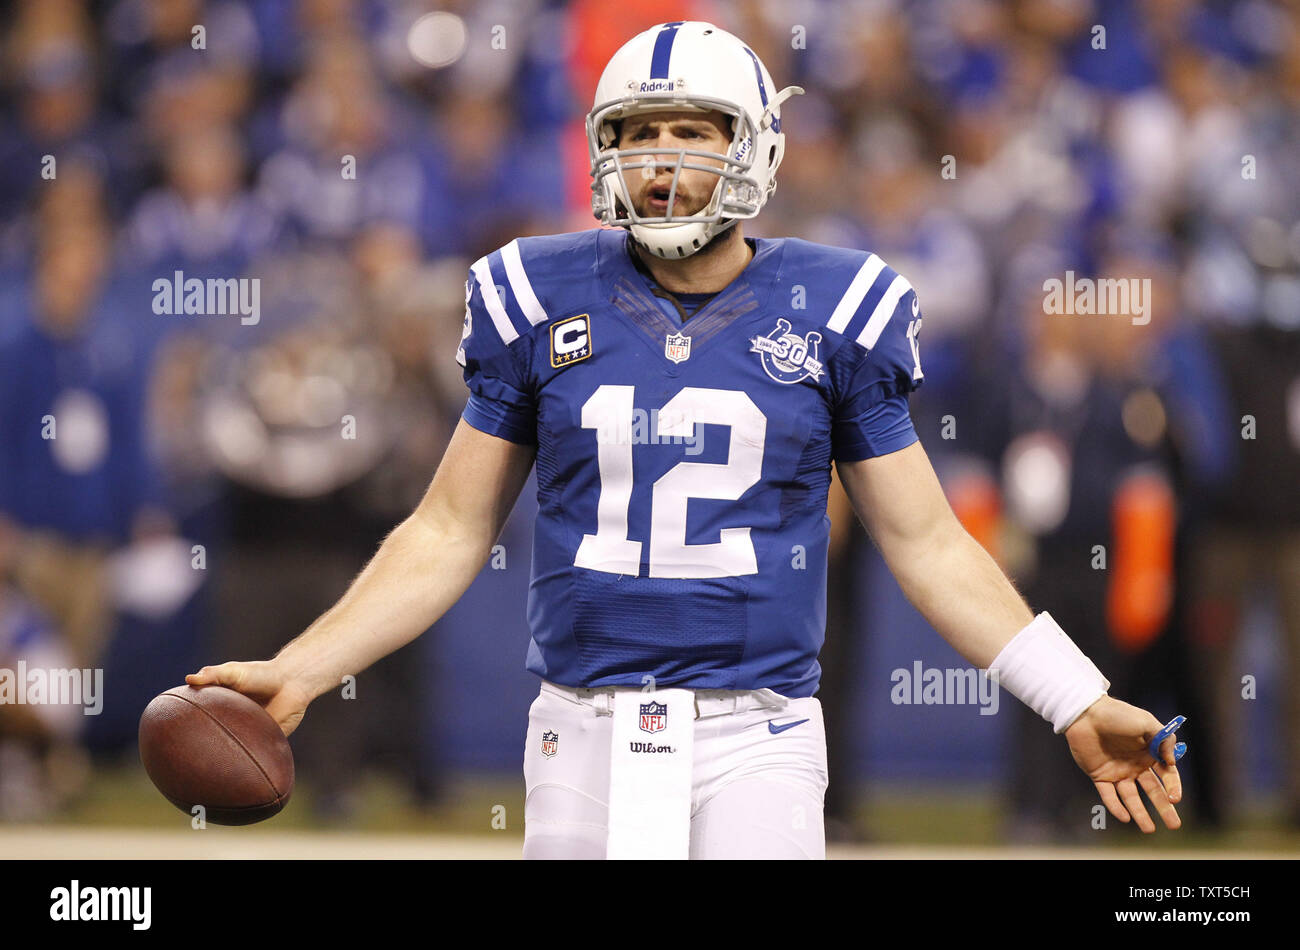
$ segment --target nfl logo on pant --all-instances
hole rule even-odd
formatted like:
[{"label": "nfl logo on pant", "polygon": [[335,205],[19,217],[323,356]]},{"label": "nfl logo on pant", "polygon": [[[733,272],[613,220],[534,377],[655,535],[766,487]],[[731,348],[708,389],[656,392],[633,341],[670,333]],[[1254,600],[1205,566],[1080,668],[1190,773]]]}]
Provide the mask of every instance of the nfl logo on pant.
[{"label": "nfl logo on pant", "polygon": [[558,733],[551,731],[547,731],[543,733],[541,744],[541,751],[543,756],[549,758],[554,756],[558,750]]},{"label": "nfl logo on pant", "polygon": [[641,731],[653,734],[662,731],[666,728],[667,712],[667,704],[650,702],[652,703],[640,704],[640,719],[639,724]]}]

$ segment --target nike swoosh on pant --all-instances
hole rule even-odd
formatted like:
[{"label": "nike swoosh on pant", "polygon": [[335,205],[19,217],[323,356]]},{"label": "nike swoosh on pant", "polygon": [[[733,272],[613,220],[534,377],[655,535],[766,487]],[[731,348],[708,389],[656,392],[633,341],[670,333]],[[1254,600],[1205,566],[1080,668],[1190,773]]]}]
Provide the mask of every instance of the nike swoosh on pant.
[{"label": "nike swoosh on pant", "polygon": [[809,719],[804,719],[784,724],[778,726],[774,721],[769,720],[768,723],[769,732],[774,735],[795,727],[809,721]]}]

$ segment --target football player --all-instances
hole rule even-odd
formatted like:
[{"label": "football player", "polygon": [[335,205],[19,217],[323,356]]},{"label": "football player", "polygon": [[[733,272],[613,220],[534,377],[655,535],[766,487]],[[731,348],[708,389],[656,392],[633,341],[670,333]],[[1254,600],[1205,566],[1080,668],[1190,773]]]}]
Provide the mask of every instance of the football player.
[{"label": "football player", "polygon": [[955,519],[909,418],[908,395],[923,379],[918,347],[922,315],[911,284],[874,254],[785,239],[749,239],[742,229],[773,193],[784,146],[780,105],[802,89],[776,87],[762,62],[740,39],[706,22],[672,22],[635,36],[608,62],[587,121],[595,215],[607,228],[515,240],[472,264],[459,359],[470,393],[463,417],[418,510],[396,528],[338,603],[270,661],[204,667],[189,684],[223,684],[254,696],[290,733],[312,699],[423,632],[460,597],[483,565],[533,465],[539,500],[527,613],[531,636],[526,665],[543,680],[530,714],[525,751],[525,857],[824,857],[825,739],[817,690],[825,616],[828,487],[834,463],[855,509],[911,602],[959,652],[1053,724],[1115,818],[1154,831],[1139,786],[1171,829],[1181,793],[1171,737],[1154,759],[1147,746],[1162,726],[1151,714],[1106,695],[1109,683],[1046,612],[1034,615],[999,568]]}]

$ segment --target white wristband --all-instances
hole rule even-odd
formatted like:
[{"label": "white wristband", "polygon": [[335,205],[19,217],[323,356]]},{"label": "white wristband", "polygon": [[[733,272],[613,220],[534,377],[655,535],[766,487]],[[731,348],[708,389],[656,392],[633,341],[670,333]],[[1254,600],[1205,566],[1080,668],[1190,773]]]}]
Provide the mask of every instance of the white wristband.
[{"label": "white wristband", "polygon": [[1045,610],[1008,642],[989,667],[995,673],[999,684],[1052,724],[1056,733],[1062,733],[1090,706],[1108,690],[1110,683]]}]

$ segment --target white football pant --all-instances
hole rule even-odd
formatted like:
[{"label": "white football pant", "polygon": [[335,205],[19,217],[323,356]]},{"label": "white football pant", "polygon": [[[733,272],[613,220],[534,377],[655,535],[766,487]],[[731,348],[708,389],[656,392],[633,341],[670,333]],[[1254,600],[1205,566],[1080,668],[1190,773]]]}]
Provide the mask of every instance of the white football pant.
[{"label": "white football pant", "polygon": [[[766,689],[754,691],[696,690],[689,858],[694,859],[824,859],[825,853],[823,802],[827,784],[826,743],[821,704],[815,697],[789,699]],[[539,695],[530,708],[524,763],[526,790],[524,858],[529,859],[602,859],[606,857],[614,688],[574,689],[543,681]]]}]

